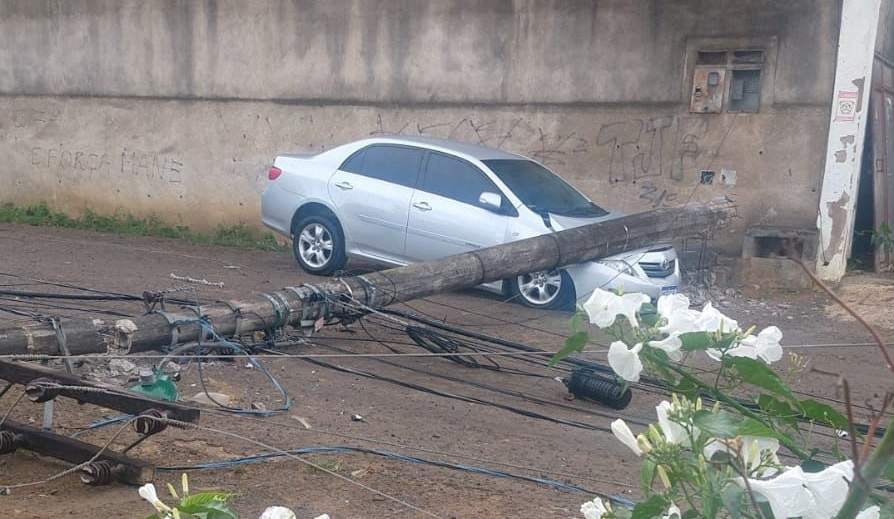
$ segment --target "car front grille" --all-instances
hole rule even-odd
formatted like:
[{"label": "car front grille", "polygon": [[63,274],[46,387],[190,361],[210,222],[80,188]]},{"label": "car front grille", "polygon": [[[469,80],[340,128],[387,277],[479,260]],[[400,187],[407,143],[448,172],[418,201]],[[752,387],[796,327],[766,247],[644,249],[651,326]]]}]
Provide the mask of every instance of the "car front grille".
[{"label": "car front grille", "polygon": [[675,272],[676,264],[676,260],[672,260],[665,263],[647,262],[639,262],[639,264],[647,276],[654,278],[664,278],[670,276]]}]

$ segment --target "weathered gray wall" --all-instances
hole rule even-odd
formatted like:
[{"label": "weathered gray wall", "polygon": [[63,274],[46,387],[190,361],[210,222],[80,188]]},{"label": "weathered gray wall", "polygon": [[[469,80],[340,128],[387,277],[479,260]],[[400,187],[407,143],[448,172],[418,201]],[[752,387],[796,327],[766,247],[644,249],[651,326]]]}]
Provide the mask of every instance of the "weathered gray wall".
[{"label": "weathered gray wall", "polygon": [[[0,157],[0,201],[32,202],[45,199],[64,209],[126,210],[201,227],[223,223],[258,222],[258,194],[264,187],[266,167],[276,152],[320,149],[378,132],[440,135],[479,142],[531,155],[549,165],[606,206],[628,211],[733,193],[742,204],[736,230],[757,223],[812,226],[815,218],[835,60],[839,2],[804,0],[594,0],[590,1],[358,0],[252,1],[1,0],[0,13]],[[747,42],[769,46],[760,114],[689,114],[688,105],[693,49],[712,38],[724,38],[735,48]],[[714,185],[697,184],[701,168],[718,172]],[[735,186],[719,183],[721,169],[736,170]],[[734,231],[723,241],[735,252],[740,234]]]}]

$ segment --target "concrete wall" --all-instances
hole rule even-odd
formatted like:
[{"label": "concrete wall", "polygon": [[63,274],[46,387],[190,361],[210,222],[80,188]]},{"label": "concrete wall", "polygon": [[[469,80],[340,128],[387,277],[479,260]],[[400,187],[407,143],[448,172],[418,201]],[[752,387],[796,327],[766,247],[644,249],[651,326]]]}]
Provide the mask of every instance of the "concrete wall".
[{"label": "concrete wall", "polygon": [[[23,203],[46,200],[63,209],[156,213],[168,220],[198,227],[258,220],[258,195],[264,186],[266,169],[275,153],[321,149],[378,132],[437,135],[473,141],[527,154],[548,164],[605,206],[631,211],[730,194],[741,202],[741,217],[721,242],[732,253],[740,246],[742,228],[753,223],[814,226],[831,98],[840,5],[839,1],[705,0],[478,1],[443,0],[217,1],[1,0],[0,25],[0,157],[0,200]],[[760,114],[689,114],[688,105],[695,49],[761,46],[767,50]],[[700,169],[717,172],[713,185],[700,184]],[[735,184],[721,182],[721,171],[735,172]]]}]

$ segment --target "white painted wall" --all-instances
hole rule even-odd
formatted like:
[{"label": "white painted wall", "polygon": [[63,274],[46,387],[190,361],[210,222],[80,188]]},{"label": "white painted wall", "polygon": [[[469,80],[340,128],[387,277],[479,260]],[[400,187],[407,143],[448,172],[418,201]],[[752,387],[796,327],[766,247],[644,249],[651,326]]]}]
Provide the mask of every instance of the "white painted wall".
[{"label": "white painted wall", "polygon": [[817,222],[819,237],[817,260],[817,274],[824,280],[837,282],[844,276],[853,236],[854,219],[866,124],[868,117],[874,55],[881,0],[843,0],[836,72],[823,179]]}]

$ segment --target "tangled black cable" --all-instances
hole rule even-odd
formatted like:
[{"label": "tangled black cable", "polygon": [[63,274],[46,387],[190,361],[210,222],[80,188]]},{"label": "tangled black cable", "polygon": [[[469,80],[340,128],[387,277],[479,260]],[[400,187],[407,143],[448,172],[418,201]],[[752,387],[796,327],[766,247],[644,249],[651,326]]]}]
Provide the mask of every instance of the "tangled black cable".
[{"label": "tangled black cable", "polygon": [[[433,353],[459,353],[462,348],[473,352],[478,351],[466,342],[437,331],[431,328],[414,325],[407,325],[405,331],[408,337],[421,347]],[[455,355],[446,357],[449,360],[470,368],[482,368],[500,370],[500,366],[494,359],[483,357],[488,364],[482,364],[475,357]]]}]

